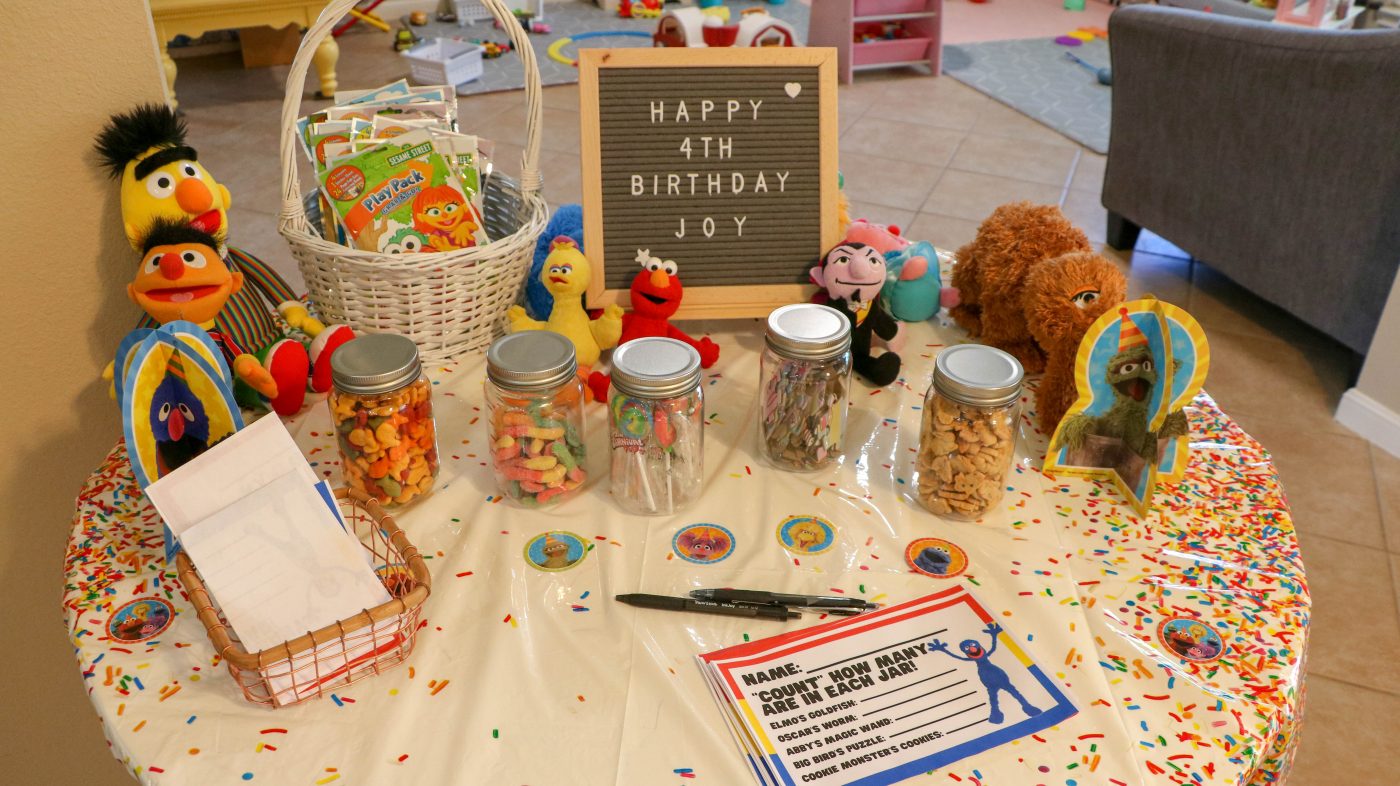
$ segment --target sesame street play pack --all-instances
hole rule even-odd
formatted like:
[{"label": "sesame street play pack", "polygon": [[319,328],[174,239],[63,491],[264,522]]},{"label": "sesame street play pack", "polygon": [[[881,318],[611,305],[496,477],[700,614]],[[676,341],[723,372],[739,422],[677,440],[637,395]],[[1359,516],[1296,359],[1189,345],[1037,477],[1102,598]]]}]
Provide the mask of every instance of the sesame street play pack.
[{"label": "sesame street play pack", "polygon": [[1203,330],[1190,314],[1171,304],[1149,297],[1124,303],[1118,310],[1104,313],[1086,332],[1076,357],[1075,374],[1078,397],[1054,433],[1044,467],[1046,474],[1080,476],[1111,481],[1141,516],[1147,512],[1156,483],[1179,478],[1185,470],[1188,447],[1188,423],[1184,408],[1201,389],[1209,367],[1209,347]]}]

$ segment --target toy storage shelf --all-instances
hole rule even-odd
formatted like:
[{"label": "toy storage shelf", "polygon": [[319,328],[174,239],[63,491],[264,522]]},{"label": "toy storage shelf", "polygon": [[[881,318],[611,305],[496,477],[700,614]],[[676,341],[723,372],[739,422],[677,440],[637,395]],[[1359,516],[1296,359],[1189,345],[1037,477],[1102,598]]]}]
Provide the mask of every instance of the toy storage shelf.
[{"label": "toy storage shelf", "polygon": [[[941,30],[942,0],[813,0],[808,32],[808,46],[832,46],[838,51],[838,72],[841,83],[850,84],[856,71],[924,65],[936,76],[941,69]],[[861,30],[898,22],[903,37],[856,42],[855,38]]]}]

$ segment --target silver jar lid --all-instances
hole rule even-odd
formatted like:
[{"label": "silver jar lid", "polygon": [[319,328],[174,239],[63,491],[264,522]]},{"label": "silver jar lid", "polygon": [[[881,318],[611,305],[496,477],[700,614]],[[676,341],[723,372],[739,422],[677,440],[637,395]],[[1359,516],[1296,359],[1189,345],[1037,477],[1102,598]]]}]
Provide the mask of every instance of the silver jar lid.
[{"label": "silver jar lid", "polygon": [[687,394],[699,386],[702,376],[700,356],[694,348],[678,340],[660,337],[646,337],[629,341],[614,350],[612,356],[612,383],[619,392],[629,395],[655,399],[668,398]]},{"label": "silver jar lid", "polygon": [[801,303],[781,307],[770,313],[767,319],[766,343],[775,352],[791,358],[821,360],[838,356],[849,348],[851,341],[851,326],[846,316],[833,308],[821,304]]},{"label": "silver jar lid", "polygon": [[331,364],[333,384],[339,390],[352,394],[373,395],[387,393],[407,385],[421,375],[421,364],[416,346],[410,338],[391,333],[361,334],[337,348],[331,357]]},{"label": "silver jar lid", "polygon": [[936,357],[932,384],[940,392],[957,401],[974,406],[1002,406],[1016,401],[1020,395],[1024,371],[1018,360],[1002,350],[978,344],[963,344],[944,349]]},{"label": "silver jar lid", "polygon": [[534,330],[507,335],[497,339],[490,345],[487,354],[487,374],[490,380],[500,387],[520,391],[544,391],[558,387],[576,375],[578,369],[574,344],[564,335],[544,330]]}]

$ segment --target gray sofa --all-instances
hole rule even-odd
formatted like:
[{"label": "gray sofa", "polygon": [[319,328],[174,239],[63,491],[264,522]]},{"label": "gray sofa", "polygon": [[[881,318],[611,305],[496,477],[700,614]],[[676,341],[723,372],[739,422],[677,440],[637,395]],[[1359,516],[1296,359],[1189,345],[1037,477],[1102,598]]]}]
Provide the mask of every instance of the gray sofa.
[{"label": "gray sofa", "polygon": [[1108,242],[1115,248],[1131,248],[1141,227],[1147,227],[1246,288],[1364,355],[1400,264],[1400,31],[1322,31],[1152,6],[1129,6],[1114,12],[1109,23],[1114,84],[1111,135],[1102,200],[1108,212]]}]

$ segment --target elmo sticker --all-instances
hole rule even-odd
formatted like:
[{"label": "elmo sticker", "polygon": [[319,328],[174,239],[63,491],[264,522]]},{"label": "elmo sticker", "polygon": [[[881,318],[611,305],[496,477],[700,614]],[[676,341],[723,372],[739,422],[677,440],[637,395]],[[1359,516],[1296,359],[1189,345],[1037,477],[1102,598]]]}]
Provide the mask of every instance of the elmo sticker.
[{"label": "elmo sticker", "polygon": [[693,524],[680,529],[673,538],[672,547],[675,555],[686,561],[699,564],[712,564],[722,561],[733,552],[735,541],[734,537],[728,529],[714,524]]},{"label": "elmo sticker", "polygon": [[164,600],[153,598],[144,598],[129,602],[119,608],[110,616],[106,626],[110,639],[130,643],[143,641],[153,638],[163,632],[170,624],[174,615],[173,608]]},{"label": "elmo sticker", "polygon": [[1177,617],[1164,620],[1158,627],[1158,637],[1165,648],[1173,654],[1189,661],[1201,663],[1215,661],[1222,657],[1225,647],[1219,633],[1205,623],[1193,618],[1185,617]]},{"label": "elmo sticker", "polygon": [[905,553],[906,561],[913,570],[919,573],[936,578],[950,578],[963,574],[968,567],[968,560],[964,551],[955,544],[939,538],[928,537],[916,539],[909,544]]}]

